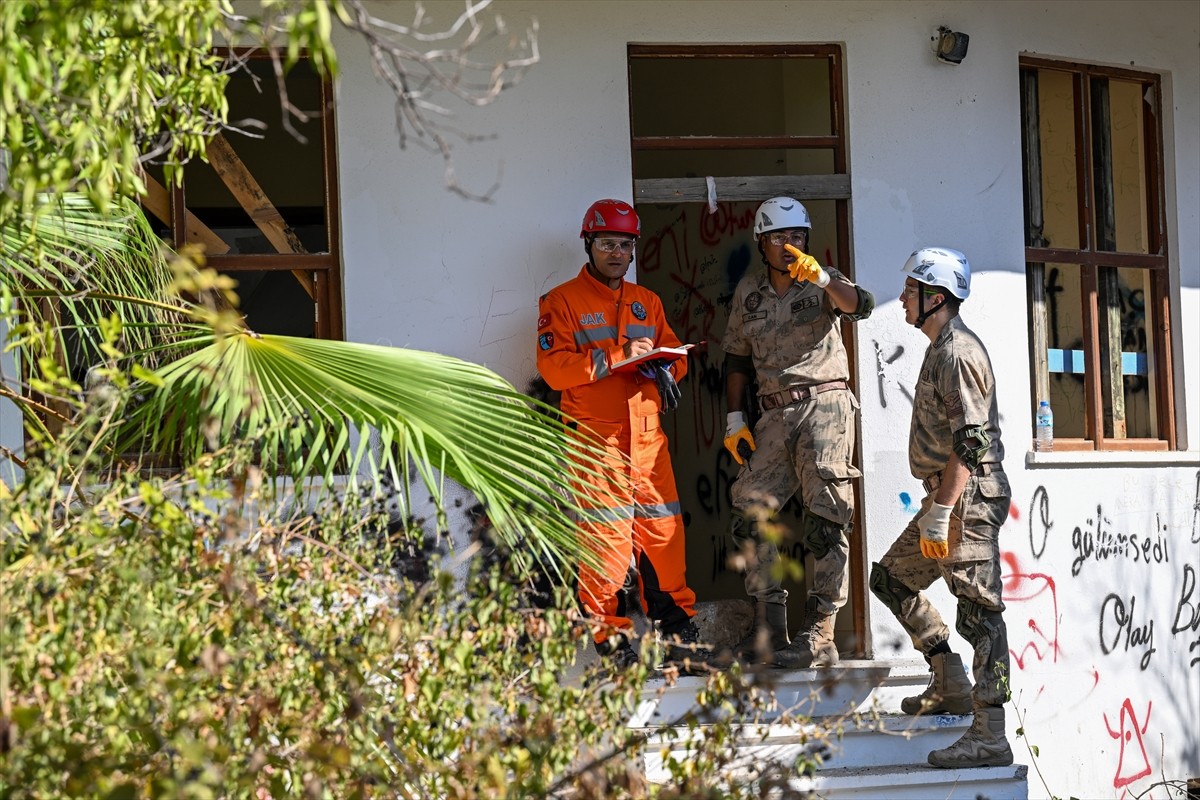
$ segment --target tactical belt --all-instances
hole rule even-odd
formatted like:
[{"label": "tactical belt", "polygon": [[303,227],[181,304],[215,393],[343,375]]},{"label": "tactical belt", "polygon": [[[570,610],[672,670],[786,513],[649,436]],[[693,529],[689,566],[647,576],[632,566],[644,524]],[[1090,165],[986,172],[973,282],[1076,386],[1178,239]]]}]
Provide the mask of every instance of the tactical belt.
[{"label": "tactical belt", "polygon": [[846,382],[842,380],[828,382],[799,388],[793,388],[773,394],[762,395],[758,398],[761,409],[765,411],[782,407],[811,398],[818,394],[830,391],[849,388]]},{"label": "tactical belt", "polygon": [[[974,476],[985,476],[1002,471],[1002,465],[999,463],[987,462],[989,463],[981,463],[969,473]],[[932,493],[938,489],[942,480],[941,472],[926,478],[922,481],[924,487],[927,493]]]}]

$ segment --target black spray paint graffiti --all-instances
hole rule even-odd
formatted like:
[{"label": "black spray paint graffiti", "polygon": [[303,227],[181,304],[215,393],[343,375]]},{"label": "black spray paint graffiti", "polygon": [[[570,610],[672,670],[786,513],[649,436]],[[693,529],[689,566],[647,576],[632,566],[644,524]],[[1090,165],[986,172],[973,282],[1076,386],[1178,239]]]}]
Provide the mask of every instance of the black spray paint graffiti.
[{"label": "black spray paint graffiti", "polygon": [[1191,542],[1194,544],[1200,544],[1200,471],[1198,471],[1196,477],[1196,494],[1193,506],[1193,514],[1191,536]]},{"label": "black spray paint graffiti", "polygon": [[1048,322],[1052,348],[1060,348],[1058,336],[1059,327],[1058,322],[1058,295],[1065,290],[1058,282],[1060,272],[1058,268],[1051,268],[1046,276],[1045,292],[1049,318]]},{"label": "black spray paint graffiti", "polygon": [[[873,341],[877,365],[877,381],[881,407],[886,408],[887,404],[884,381],[888,379],[886,367],[891,365],[904,354],[904,347],[897,345],[891,355],[885,358],[879,341]],[[914,400],[912,395],[906,386],[898,384],[901,391],[911,404]]]},{"label": "black spray paint graffiti", "polygon": [[[696,496],[702,512],[712,517],[720,517],[726,508],[732,510],[731,488],[740,468],[723,447],[716,452],[711,473],[699,475],[696,481]],[[798,541],[795,532],[799,530],[803,507],[798,497],[793,495],[776,514],[775,518],[790,532],[780,544],[780,552],[794,561],[802,564],[806,551],[804,545]],[[710,536],[714,557],[712,564],[711,579],[715,580],[720,575],[734,571],[730,561],[732,540],[728,530]]]},{"label": "black spray paint graffiti", "polygon": [[[1121,338],[1121,347],[1123,351],[1147,353],[1145,298],[1143,289],[1129,287],[1122,282],[1119,287],[1119,295]],[[1045,289],[1049,317],[1048,322],[1052,349],[1061,347],[1058,320],[1058,297],[1065,289],[1059,283],[1060,271],[1057,267],[1047,270]],[[1132,394],[1146,392],[1149,385],[1148,376],[1138,375],[1125,375],[1124,380],[1126,391]],[[1081,373],[1057,373],[1051,376],[1058,380],[1069,379],[1081,385],[1085,379]],[[1076,350],[1084,349],[1084,339],[1075,337],[1067,349]]]},{"label": "black spray paint graffiti", "polygon": [[[1171,563],[1170,548],[1179,546],[1180,536],[1172,543],[1168,526],[1156,515],[1153,530],[1150,534],[1113,531],[1111,520],[1105,517],[1102,506],[1097,505],[1096,515],[1073,529],[1071,540],[1074,556],[1071,575],[1077,578],[1086,563],[1122,560],[1157,570]],[[1098,638],[1104,655],[1140,653],[1139,666],[1145,672],[1157,650],[1155,643],[1155,619],[1139,617],[1136,596],[1109,592],[1099,607]],[[1173,637],[1196,634],[1200,627],[1200,595],[1195,568],[1188,562],[1182,565],[1182,584],[1170,632]],[[1049,493],[1044,486],[1038,486],[1032,496],[1029,513],[1029,546],[1034,557],[1040,559],[1053,539],[1050,535],[1053,526]],[[1200,638],[1196,638],[1187,649],[1193,654],[1188,667],[1200,666]],[[1200,517],[1200,473],[1198,473],[1193,523]],[[1095,577],[1088,577],[1090,591],[1095,592]],[[1162,585],[1156,573],[1155,584]]]},{"label": "black spray paint graffiti", "polygon": [[[1187,631],[1196,636],[1189,646],[1189,653],[1193,654],[1188,667],[1200,666],[1200,635],[1196,635],[1200,630],[1200,598],[1193,602],[1193,595],[1197,593],[1197,576],[1192,564],[1185,564],[1180,596],[1171,630],[1173,635]],[[1196,489],[1194,502],[1191,535],[1191,543],[1200,545],[1200,470],[1196,476]]]},{"label": "black spray paint graffiti", "polygon": [[[1171,630],[1173,636],[1189,630],[1193,635],[1200,631],[1200,601],[1193,602],[1193,596],[1196,592],[1197,584],[1195,569],[1189,564],[1184,564],[1183,584]],[[1189,652],[1194,654],[1189,663],[1189,667],[1200,665],[1200,635],[1189,644]]]},{"label": "black spray paint graffiti", "polygon": [[1144,672],[1148,667],[1152,656],[1156,651],[1154,644],[1154,619],[1142,625],[1136,625],[1136,597],[1130,597],[1128,604],[1117,594],[1111,592],[1102,603],[1099,626],[1099,638],[1102,651],[1107,655],[1119,651],[1126,652],[1133,648],[1140,648],[1144,650],[1140,662],[1140,667]]},{"label": "black spray paint graffiti", "polygon": [[[1047,491],[1044,486],[1039,485],[1035,491],[1032,499],[1028,516],[1029,520],[1029,537],[1031,553],[1035,559],[1040,559],[1045,550],[1053,524],[1049,517],[1049,499]],[[1035,534],[1035,520],[1041,524],[1040,544]]]},{"label": "black spray paint graffiti", "polygon": [[1087,519],[1087,528],[1075,527],[1072,534],[1072,544],[1075,554],[1071,572],[1073,576],[1078,576],[1085,562],[1094,560],[1098,562],[1110,559],[1123,559],[1138,563],[1169,563],[1169,548],[1166,536],[1167,526],[1161,522],[1161,517],[1156,513],[1155,532],[1162,531],[1157,536],[1123,532],[1104,528],[1112,525],[1111,520],[1103,516],[1102,506],[1098,504],[1095,519]]}]

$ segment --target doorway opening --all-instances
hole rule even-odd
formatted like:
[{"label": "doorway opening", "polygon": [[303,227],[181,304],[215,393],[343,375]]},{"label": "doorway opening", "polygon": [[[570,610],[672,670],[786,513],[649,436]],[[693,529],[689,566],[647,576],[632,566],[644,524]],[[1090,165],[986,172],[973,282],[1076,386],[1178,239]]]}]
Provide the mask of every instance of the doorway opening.
[{"label": "doorway opening", "polygon": [[[661,296],[671,326],[684,342],[706,342],[692,351],[680,409],[667,424],[680,496],[685,509],[689,582],[704,600],[745,598],[742,576],[731,567],[730,490],[739,468],[722,446],[725,426],[724,355],[720,345],[734,288],[745,273],[764,268],[752,236],[754,213],[761,201],[781,194],[801,200],[812,217],[811,253],[853,279],[849,225],[850,177],[848,173],[841,47],[825,44],[688,45],[632,44],[628,46],[631,132],[635,205],[643,224],[636,265],[638,281]],[[869,653],[865,561],[860,513],[856,513],[850,547],[850,600],[837,619],[838,650],[850,658]],[[810,572],[811,562],[799,540],[800,502],[794,497],[780,512],[780,521],[794,532],[782,549]],[[787,583],[791,618],[800,619],[806,596],[804,581]],[[844,323],[843,336],[850,359],[852,390],[856,357],[852,327]],[[861,509],[862,485],[855,484],[856,508]],[[861,463],[861,447],[856,438],[855,464]]]}]

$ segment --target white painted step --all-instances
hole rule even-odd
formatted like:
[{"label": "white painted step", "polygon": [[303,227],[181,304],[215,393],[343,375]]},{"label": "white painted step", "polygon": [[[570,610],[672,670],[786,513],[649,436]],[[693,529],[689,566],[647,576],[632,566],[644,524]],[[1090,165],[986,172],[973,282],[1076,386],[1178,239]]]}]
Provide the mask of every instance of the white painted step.
[{"label": "white painted step", "polygon": [[[928,667],[922,659],[896,659],[892,660],[844,661],[832,668],[797,670],[762,669],[748,676],[753,684],[773,690],[777,705],[770,709],[764,709],[758,722],[789,721],[796,718],[826,717],[857,713],[898,713],[901,699],[922,692],[928,684]],[[680,677],[672,686],[662,677],[647,681],[642,702],[629,723],[636,728],[670,724],[696,710],[696,693],[705,686],[706,678],[697,676]]]},{"label": "white painted step", "polygon": [[852,768],[822,770],[811,778],[796,777],[790,781],[790,787],[801,792],[810,791],[824,800],[938,800],[1028,800],[1027,765],[1014,764],[1008,767],[989,767],[945,770],[928,766]]},{"label": "white painted step", "polygon": [[[931,750],[947,747],[963,735],[970,725],[971,716],[943,715],[914,717],[903,715],[880,715],[837,720],[824,719],[801,724],[781,724],[746,726],[738,730],[736,741],[738,756],[735,768],[743,761],[749,766],[768,763],[790,766],[803,756],[815,761],[822,770],[833,768],[860,768],[923,763]],[[648,773],[657,775],[664,759],[664,747],[678,762],[687,761],[695,738],[705,736],[706,730],[702,728],[692,732],[676,728],[670,736],[653,736],[648,741],[646,761]]]},{"label": "white painted step", "polygon": [[[742,785],[758,779],[765,772],[787,774],[808,763],[807,775],[797,772],[787,781],[792,789],[832,800],[859,798],[898,800],[940,798],[1028,800],[1027,767],[1023,765],[948,770],[931,767],[925,761],[928,751],[953,743],[969,725],[967,716],[928,717],[921,725],[903,726],[897,718],[877,721],[877,727],[844,735],[841,741],[829,741],[817,726],[758,726],[740,731],[735,758],[723,772],[728,780]],[[645,758],[646,778],[652,782],[665,782],[671,774],[665,765],[666,753],[679,763],[688,763],[688,739],[704,732],[677,732],[681,739],[652,739],[647,745]]]},{"label": "white painted step", "polygon": [[[750,676],[753,685],[774,692],[775,705],[756,707],[757,721],[739,728],[735,744],[737,755],[727,774],[736,782],[754,781],[766,767],[786,776],[791,789],[831,800],[922,800],[948,798],[1000,800],[1028,800],[1027,767],[1023,765],[947,770],[930,767],[925,760],[929,751],[949,746],[969,728],[971,716],[941,715],[914,717],[898,713],[901,698],[923,692],[930,678],[925,661],[918,659],[843,662],[834,668],[815,670],[763,670]],[[660,678],[649,682],[630,725],[650,729],[662,726],[674,727],[673,733],[650,740],[645,751],[646,775],[652,782],[666,779],[665,757],[686,763],[693,738],[706,735],[704,726],[690,732],[681,722],[697,710],[696,693],[706,684],[703,677],[682,677],[672,684]],[[810,769],[798,772],[795,765],[808,763]]]}]

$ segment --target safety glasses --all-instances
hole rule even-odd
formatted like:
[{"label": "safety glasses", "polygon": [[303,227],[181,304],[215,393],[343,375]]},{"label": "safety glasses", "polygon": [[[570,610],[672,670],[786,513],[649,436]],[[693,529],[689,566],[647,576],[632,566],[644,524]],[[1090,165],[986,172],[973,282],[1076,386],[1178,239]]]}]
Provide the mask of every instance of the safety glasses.
[{"label": "safety glasses", "polygon": [[605,253],[611,253],[619,251],[623,254],[633,254],[636,243],[636,239],[600,238],[595,238],[592,245],[598,250]]},{"label": "safety glasses", "polygon": [[785,244],[790,244],[797,247],[801,247],[805,244],[807,236],[804,232],[800,231],[787,232],[785,231],[775,231],[767,234],[767,239],[770,244],[774,246],[781,246]]}]

